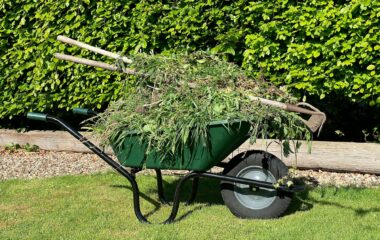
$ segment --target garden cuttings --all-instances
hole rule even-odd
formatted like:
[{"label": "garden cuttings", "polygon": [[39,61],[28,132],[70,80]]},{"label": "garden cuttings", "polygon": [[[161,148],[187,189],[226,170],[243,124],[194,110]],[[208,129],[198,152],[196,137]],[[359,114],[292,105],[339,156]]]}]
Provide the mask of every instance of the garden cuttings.
[{"label": "garden cuttings", "polygon": [[137,72],[133,77],[134,86],[133,90],[125,90],[125,95],[116,101],[110,103],[107,109],[92,119],[95,123],[89,124],[95,135],[105,144],[110,144],[115,148],[122,148],[123,141],[132,133],[138,133],[140,141],[147,143],[146,154],[152,151],[159,152],[160,160],[169,163],[175,161],[173,156],[181,152],[188,146],[200,143],[207,147],[209,133],[208,128],[211,121],[226,120],[225,127],[229,128],[230,123],[238,121],[250,123],[250,139],[252,143],[258,138],[275,138],[281,140],[285,154],[293,153],[288,142],[293,139],[303,139],[310,140],[312,136],[302,119],[298,114],[262,104],[258,101],[252,101],[248,96],[260,97],[282,102],[295,102],[292,97],[262,79],[250,79],[245,72],[236,65],[223,60],[222,56],[214,55],[204,52],[195,52],[166,55],[160,54],[136,54],[132,57],[133,61],[129,66]]}]

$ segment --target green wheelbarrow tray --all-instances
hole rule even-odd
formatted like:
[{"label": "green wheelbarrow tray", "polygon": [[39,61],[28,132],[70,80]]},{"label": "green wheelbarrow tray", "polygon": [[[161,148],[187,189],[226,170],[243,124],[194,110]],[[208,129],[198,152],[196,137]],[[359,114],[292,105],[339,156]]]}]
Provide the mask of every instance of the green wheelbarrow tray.
[{"label": "green wheelbarrow tray", "polygon": [[209,136],[207,144],[201,141],[191,146],[186,146],[185,149],[181,152],[168,157],[163,157],[153,150],[146,154],[147,147],[147,143],[141,140],[141,136],[135,132],[131,132],[125,139],[121,147],[117,147],[111,143],[111,145],[120,163],[124,166],[135,168],[140,168],[144,167],[152,169],[188,170],[199,171],[204,171],[208,170],[223,160],[238,147],[249,138],[248,133],[250,129],[250,123],[243,121],[235,121],[231,122],[225,121],[213,121],[208,126],[208,130]]}]

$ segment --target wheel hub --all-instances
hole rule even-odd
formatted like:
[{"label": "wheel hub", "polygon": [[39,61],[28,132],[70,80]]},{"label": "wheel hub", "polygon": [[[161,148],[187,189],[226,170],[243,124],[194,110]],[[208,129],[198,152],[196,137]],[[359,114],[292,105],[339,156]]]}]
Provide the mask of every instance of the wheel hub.
[{"label": "wheel hub", "polygon": [[[235,184],[234,189],[234,193],[238,201],[243,205],[248,208],[257,210],[265,208],[269,206],[273,203],[276,198],[276,189],[270,189],[261,187],[259,188],[254,186],[250,187],[249,185],[241,184]],[[273,183],[277,182],[272,173],[258,166],[248,166],[240,171],[235,177],[240,177],[255,180]]]}]

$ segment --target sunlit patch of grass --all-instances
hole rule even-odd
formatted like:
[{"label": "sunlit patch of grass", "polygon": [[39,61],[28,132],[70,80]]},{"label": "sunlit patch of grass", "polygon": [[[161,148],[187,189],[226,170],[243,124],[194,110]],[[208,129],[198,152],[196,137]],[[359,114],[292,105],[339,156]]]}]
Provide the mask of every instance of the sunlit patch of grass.
[{"label": "sunlit patch of grass", "polygon": [[[189,195],[190,185],[185,188],[176,223],[169,225],[151,224],[140,224],[134,215],[130,185],[124,178],[112,173],[85,176],[69,176],[40,180],[13,180],[0,182],[0,239],[191,239],[380,239],[380,188],[348,188],[320,187],[297,194],[286,215],[278,219],[266,220],[247,220],[239,219],[232,215],[224,205],[219,192],[219,185],[217,181],[201,179],[199,193],[195,203],[189,206],[184,206],[184,202]],[[166,219],[170,213],[171,207],[161,205],[157,200],[155,177],[139,175],[137,179],[141,190],[141,202],[143,213],[149,215],[149,219],[156,224]],[[173,195],[178,177],[164,176],[165,192],[168,197]]]}]

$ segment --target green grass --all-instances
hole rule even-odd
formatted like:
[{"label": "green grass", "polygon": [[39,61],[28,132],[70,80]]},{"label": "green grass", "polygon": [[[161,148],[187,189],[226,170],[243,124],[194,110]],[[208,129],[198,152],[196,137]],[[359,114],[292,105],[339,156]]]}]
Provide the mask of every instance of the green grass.
[{"label": "green grass", "polygon": [[[380,188],[365,189],[345,188],[318,188],[298,194],[294,200],[286,216],[272,220],[246,220],[235,218],[223,204],[219,191],[218,182],[202,179],[197,202],[189,207],[181,204],[177,222],[170,225],[149,225],[139,223],[133,214],[132,195],[129,183],[121,177],[112,173],[85,176],[69,176],[40,180],[20,180],[0,181],[0,239],[156,239],[380,239]],[[157,201],[154,176],[138,176],[138,181],[142,192],[142,209],[145,214],[149,214],[149,219],[156,223],[165,220],[170,212],[170,207],[162,206]],[[166,194],[173,194],[177,176],[164,176]],[[190,185],[184,190],[188,194]]]}]

